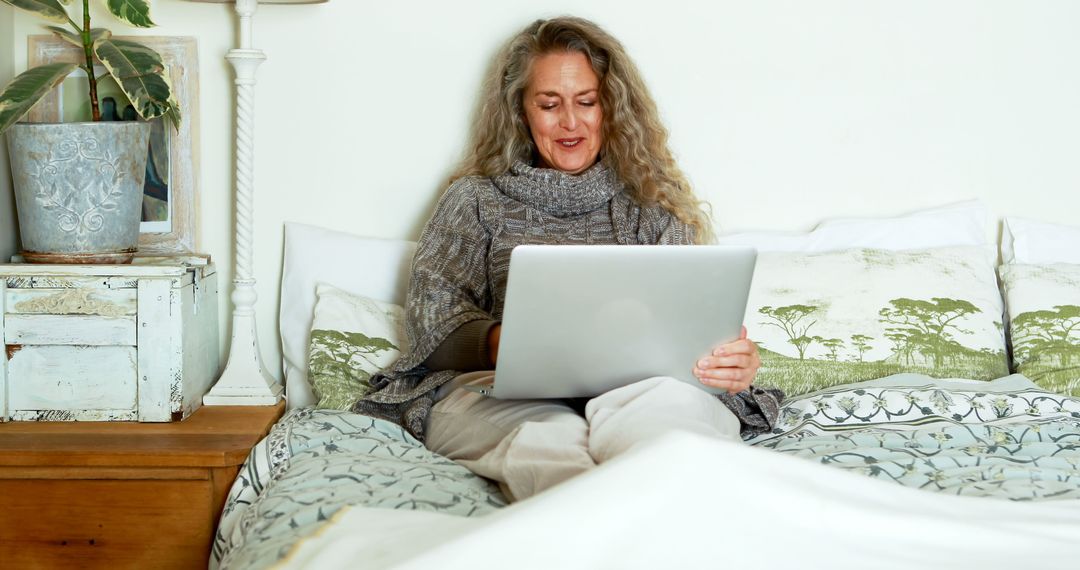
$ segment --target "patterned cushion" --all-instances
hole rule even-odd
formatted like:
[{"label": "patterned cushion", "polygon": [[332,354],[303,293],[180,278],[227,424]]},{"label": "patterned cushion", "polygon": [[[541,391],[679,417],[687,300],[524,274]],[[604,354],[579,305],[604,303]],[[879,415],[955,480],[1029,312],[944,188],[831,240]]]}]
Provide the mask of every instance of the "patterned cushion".
[{"label": "patterned cushion", "polygon": [[1008,374],[1002,321],[1003,307],[993,267],[993,252],[984,247],[958,247],[902,251],[859,249],[817,253],[760,253],[745,318],[750,337],[761,347],[762,365],[756,384],[781,388],[791,397],[832,386],[878,378],[901,372],[921,373],[936,378],[963,378],[990,380]]},{"label": "patterned cushion", "polygon": [[405,347],[404,316],[402,307],[351,294],[321,282],[316,291],[317,298],[311,333],[309,368],[309,376],[314,393],[318,399],[317,408],[346,410],[360,397],[372,389],[369,382],[372,375],[395,361]]},{"label": "patterned cushion", "polygon": [[1046,390],[1080,397],[1080,265],[1064,264],[1031,265],[1016,264],[1003,266],[1000,271],[1006,297],[1010,322],[1009,326],[1015,370],[1028,377]]}]

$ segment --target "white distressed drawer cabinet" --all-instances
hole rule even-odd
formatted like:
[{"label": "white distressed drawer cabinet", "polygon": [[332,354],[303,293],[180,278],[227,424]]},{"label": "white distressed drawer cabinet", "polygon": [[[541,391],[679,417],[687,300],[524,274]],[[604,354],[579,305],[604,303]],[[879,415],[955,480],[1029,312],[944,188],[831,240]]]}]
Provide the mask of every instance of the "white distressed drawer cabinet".
[{"label": "white distressed drawer cabinet", "polygon": [[178,421],[192,414],[219,372],[217,301],[218,288],[215,267],[202,257],[140,258],[133,265],[60,265],[16,264],[0,265],[0,326],[6,351],[0,373],[0,421],[128,421],[159,422]]}]

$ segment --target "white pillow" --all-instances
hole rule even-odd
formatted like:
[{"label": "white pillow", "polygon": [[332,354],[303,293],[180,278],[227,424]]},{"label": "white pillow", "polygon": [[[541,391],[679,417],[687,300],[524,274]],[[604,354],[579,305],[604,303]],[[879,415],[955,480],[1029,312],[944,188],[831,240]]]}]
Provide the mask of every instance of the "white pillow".
[{"label": "white pillow", "polygon": [[1080,264],[1080,228],[1031,220],[1022,218],[1006,217],[1004,221],[1001,249],[1003,262],[1007,264],[1038,264],[1065,263]]},{"label": "white pillow", "polygon": [[411,262],[415,249],[415,242],[369,238],[298,223],[286,223],[284,256],[279,315],[279,326],[286,383],[286,395],[289,408],[315,404],[315,399],[307,379],[310,333],[316,299],[317,282],[329,283],[345,291],[381,301],[403,305],[408,284]]},{"label": "white pillow", "polygon": [[988,233],[988,211],[980,201],[975,200],[926,210],[902,216],[889,218],[852,218],[828,220],[819,224],[810,233],[772,232],[747,232],[719,236],[717,243],[727,245],[744,245],[756,247],[759,251],[816,252],[855,248],[869,248],[889,250],[900,250],[960,246],[977,246],[991,243]]}]

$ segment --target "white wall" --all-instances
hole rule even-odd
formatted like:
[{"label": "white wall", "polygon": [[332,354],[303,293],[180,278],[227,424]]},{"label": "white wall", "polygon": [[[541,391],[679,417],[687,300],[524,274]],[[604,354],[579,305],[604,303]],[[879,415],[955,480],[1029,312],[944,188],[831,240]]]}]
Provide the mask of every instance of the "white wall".
[{"label": "white wall", "polygon": [[[826,216],[889,215],[963,199],[983,198],[997,215],[1011,214],[1072,223],[1080,205],[1080,66],[1080,2],[1044,0],[823,0],[693,1],[614,0],[534,2],[503,0],[364,2],[333,0],[328,5],[259,7],[256,42],[270,57],[260,69],[257,102],[257,241],[258,315],[264,355],[277,362],[276,313],[283,221],[294,220],[382,237],[414,239],[460,154],[482,74],[498,44],[534,18],[570,12],[594,19],[623,40],[646,76],[672,133],[672,145],[700,193],[712,202],[722,230],[754,228],[805,229]],[[199,36],[201,76],[202,249],[213,254],[227,280],[231,275],[231,73],[220,58],[234,40],[231,6],[163,0],[154,3],[159,34]],[[19,15],[14,29],[18,38],[36,30],[33,20]],[[14,61],[25,67],[25,43],[19,40]],[[222,320],[230,313],[223,293]],[[339,259],[336,263],[363,263],[362,259]]]},{"label": "white wall", "polygon": [[[0,136],[0,263],[7,259],[18,250],[18,238],[14,197],[11,188],[12,183],[10,174],[5,137]],[[14,76],[14,9],[5,4],[0,6],[0,87],[6,85]]]}]

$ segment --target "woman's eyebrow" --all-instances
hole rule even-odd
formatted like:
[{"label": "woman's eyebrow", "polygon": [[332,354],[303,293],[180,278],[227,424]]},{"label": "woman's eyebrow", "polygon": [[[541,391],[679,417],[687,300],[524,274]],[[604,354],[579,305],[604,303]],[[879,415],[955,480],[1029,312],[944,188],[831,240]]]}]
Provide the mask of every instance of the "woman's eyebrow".
[{"label": "woman's eyebrow", "polygon": [[[534,96],[542,96],[557,97],[561,96],[561,93],[554,91],[539,91],[534,93]],[[574,94],[575,97],[590,94],[598,91],[598,88],[591,88]]]}]

